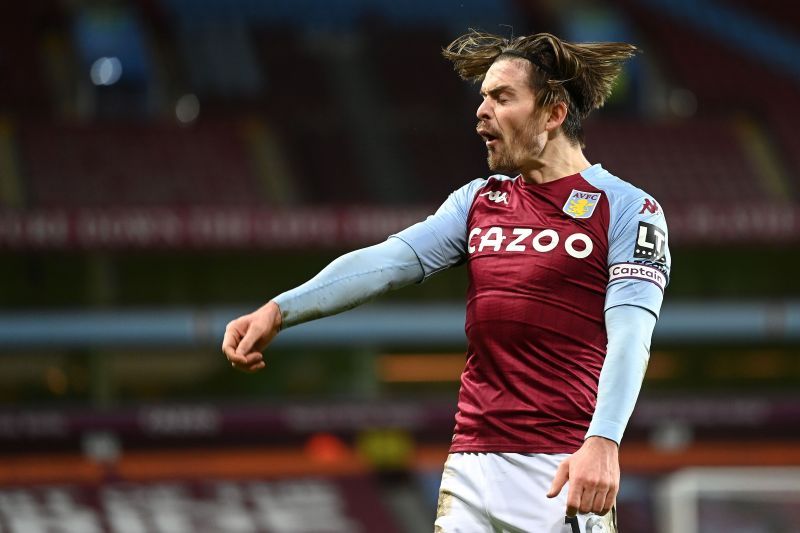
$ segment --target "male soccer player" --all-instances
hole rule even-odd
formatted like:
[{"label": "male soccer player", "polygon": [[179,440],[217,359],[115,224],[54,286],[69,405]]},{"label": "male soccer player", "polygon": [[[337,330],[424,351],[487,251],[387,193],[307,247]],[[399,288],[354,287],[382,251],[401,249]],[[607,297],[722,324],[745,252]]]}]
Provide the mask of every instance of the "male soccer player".
[{"label": "male soccer player", "polygon": [[262,351],[282,328],[352,308],[386,291],[423,280],[448,267],[466,263],[469,275],[466,327],[468,347],[459,396],[454,435],[442,478],[435,532],[611,533],[617,530],[613,511],[619,483],[618,445],[638,395],[649,356],[650,339],[660,308],[670,264],[664,215],[655,199],[584,158],[581,120],[603,104],[623,62],[635,52],[634,46],[620,43],[571,44],[547,33],[509,39],[472,31],[452,42],[444,52],[463,79],[481,81],[477,133],[484,139],[493,176],[472,181],[451,194],[435,214],[378,244],[340,257],[307,283],[280,295],[257,310],[228,324],[222,348],[233,367],[250,372],[265,368]]}]

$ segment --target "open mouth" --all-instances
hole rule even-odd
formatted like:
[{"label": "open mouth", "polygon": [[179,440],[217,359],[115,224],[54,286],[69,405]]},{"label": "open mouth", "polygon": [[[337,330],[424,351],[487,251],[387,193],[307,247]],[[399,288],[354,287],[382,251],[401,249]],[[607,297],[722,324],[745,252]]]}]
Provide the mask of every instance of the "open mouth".
[{"label": "open mouth", "polygon": [[486,130],[479,130],[478,133],[484,140],[487,146],[492,144],[499,140],[499,136],[493,134]]}]

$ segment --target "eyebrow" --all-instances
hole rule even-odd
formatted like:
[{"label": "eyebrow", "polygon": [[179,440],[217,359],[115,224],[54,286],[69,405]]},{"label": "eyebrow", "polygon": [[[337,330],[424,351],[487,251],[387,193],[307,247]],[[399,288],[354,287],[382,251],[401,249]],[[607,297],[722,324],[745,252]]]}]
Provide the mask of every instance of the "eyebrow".
[{"label": "eyebrow", "polygon": [[513,94],[515,92],[513,88],[507,84],[503,84],[505,85],[500,85],[491,89],[487,91],[483,90],[480,91],[479,94],[484,97],[487,95],[490,95],[494,97],[504,92],[508,92]]}]

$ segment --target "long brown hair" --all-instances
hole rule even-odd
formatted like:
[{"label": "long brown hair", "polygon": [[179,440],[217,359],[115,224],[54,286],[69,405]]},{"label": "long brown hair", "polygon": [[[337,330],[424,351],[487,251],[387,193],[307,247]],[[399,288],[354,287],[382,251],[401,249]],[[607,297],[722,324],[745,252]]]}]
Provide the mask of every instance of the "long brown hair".
[{"label": "long brown hair", "polygon": [[456,71],[463,80],[481,81],[492,64],[500,57],[523,57],[532,63],[532,85],[537,94],[535,103],[542,108],[561,101],[568,105],[568,114],[562,126],[565,135],[572,141],[584,145],[583,133],[581,122],[594,109],[601,107],[611,92],[612,86],[622,67],[623,62],[636,53],[637,48],[631,44],[610,42],[588,43],[568,43],[549,33],[541,33],[513,38],[507,38],[471,29],[467,34],[460,36],[443,50],[443,56],[452,62]]}]

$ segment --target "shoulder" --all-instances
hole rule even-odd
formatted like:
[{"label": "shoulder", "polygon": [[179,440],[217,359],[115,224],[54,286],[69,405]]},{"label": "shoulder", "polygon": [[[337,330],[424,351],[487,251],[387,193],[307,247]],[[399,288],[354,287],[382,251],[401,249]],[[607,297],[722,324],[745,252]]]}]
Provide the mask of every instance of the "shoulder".
[{"label": "shoulder", "polygon": [[518,178],[500,174],[495,174],[484,178],[480,178],[473,180],[462,187],[462,189],[468,189],[474,191],[489,186],[500,183],[514,183]]},{"label": "shoulder", "polygon": [[605,194],[608,201],[612,217],[619,216],[632,211],[654,214],[662,212],[660,206],[653,196],[642,189],[610,173],[600,165],[596,164],[580,174],[585,181]]},{"label": "shoulder", "polygon": [[479,191],[487,187],[491,187],[499,183],[513,183],[517,179],[504,175],[496,174],[488,177],[475,179],[467,183],[452,193],[451,198],[455,196],[457,200],[464,202],[471,203]]}]

